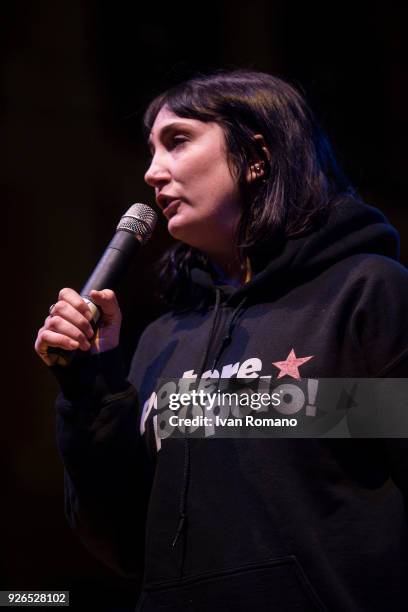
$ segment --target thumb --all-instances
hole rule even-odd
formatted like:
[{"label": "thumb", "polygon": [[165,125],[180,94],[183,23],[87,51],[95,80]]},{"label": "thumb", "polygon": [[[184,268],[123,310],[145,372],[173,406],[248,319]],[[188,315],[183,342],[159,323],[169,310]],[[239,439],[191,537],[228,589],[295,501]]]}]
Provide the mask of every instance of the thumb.
[{"label": "thumb", "polygon": [[109,289],[104,289],[100,291],[94,290],[90,291],[90,297],[95,304],[102,310],[103,316],[102,322],[106,325],[117,324],[121,324],[121,312],[115,293]]}]

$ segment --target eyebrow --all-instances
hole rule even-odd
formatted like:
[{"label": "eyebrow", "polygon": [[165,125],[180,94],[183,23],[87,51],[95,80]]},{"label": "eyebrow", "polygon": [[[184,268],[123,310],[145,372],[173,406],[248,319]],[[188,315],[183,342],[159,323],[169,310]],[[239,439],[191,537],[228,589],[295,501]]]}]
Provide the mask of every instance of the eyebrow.
[{"label": "eyebrow", "polygon": [[[171,123],[164,126],[158,134],[159,140],[161,140],[166,137],[168,133],[172,132],[175,128],[190,129],[190,128],[189,124],[184,123],[181,121],[175,121]],[[148,137],[147,144],[151,151],[153,148],[153,144],[152,140],[151,135]]]}]

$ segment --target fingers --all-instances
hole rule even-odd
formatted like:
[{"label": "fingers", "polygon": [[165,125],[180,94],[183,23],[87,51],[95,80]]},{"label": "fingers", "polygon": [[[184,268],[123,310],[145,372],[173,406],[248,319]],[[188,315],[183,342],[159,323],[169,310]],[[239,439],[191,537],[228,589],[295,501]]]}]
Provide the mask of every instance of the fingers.
[{"label": "fingers", "polygon": [[51,364],[47,354],[48,347],[56,347],[71,351],[79,349],[87,352],[91,347],[90,343],[83,333],[73,325],[59,317],[47,317],[44,325],[39,331],[36,339],[34,348],[38,355],[49,365]]},{"label": "fingers", "polygon": [[79,346],[78,342],[63,335],[46,329],[44,327],[39,330],[35,344],[35,350],[41,359],[49,366],[53,365],[58,362],[57,356],[48,353],[48,349],[51,347],[58,347],[69,351],[76,350]]},{"label": "fingers", "polygon": [[[65,336],[77,342],[81,350],[89,350],[90,346],[89,340],[95,335],[92,328],[86,319],[81,315],[75,311],[74,311],[72,315],[73,322],[69,321],[68,314],[65,318],[58,315],[49,316],[45,321],[44,328],[49,331]],[[63,311],[67,310],[66,306]],[[71,313],[69,310],[69,316]],[[78,323],[75,322],[78,319]]]},{"label": "fingers", "polygon": [[105,289],[100,291],[92,290],[90,293],[90,297],[95,304],[101,308],[103,315],[103,325],[120,325],[122,317],[119,305],[115,293],[109,289]]},{"label": "fingers", "polygon": [[89,350],[91,346],[89,340],[93,337],[94,333],[89,321],[93,318],[90,310],[79,294],[71,288],[64,288],[59,292],[58,301],[52,306],[52,314],[46,318],[43,327],[39,330],[34,347],[37,353],[46,364],[51,366],[54,361],[47,353],[48,347],[56,347],[72,351],[78,349],[85,351]]},{"label": "fingers", "polygon": [[90,323],[94,316],[84,299],[74,290],[70,288],[64,288],[59,293],[57,302],[53,305],[51,314],[45,320],[43,327],[39,330],[35,344],[35,351],[47,365],[52,365],[53,361],[47,353],[48,347],[57,347],[69,350],[77,350],[88,351],[94,344],[98,352],[112,348],[118,345],[121,321],[121,312],[114,292],[107,289],[100,291],[91,291],[91,299],[103,312],[98,326],[104,330],[98,328],[97,338]]},{"label": "fingers", "polygon": [[[59,300],[54,306],[52,310],[52,314],[45,320],[45,327],[52,330],[64,333],[64,331],[73,331],[72,327],[75,327],[82,332],[84,336],[91,338],[93,335],[93,330],[89,321],[92,317],[92,313],[86,304],[82,301],[85,307],[81,306],[82,313],[68,302]],[[75,337],[75,339],[79,341],[79,338]],[[67,322],[69,326],[65,325]],[[68,333],[67,333],[67,335],[73,335]]]},{"label": "fingers", "polygon": [[38,354],[42,355],[47,352],[48,347],[57,347],[62,348],[68,350],[73,350],[78,349],[79,345],[78,341],[72,339],[64,335],[47,329],[44,327],[39,330],[35,344],[35,349]]},{"label": "fingers", "polygon": [[59,293],[58,297],[58,301],[55,305],[52,312],[55,313],[55,309],[59,302],[65,302],[69,304],[76,310],[89,320],[92,318],[92,314],[87,304],[78,293],[74,290],[70,288],[63,288]]}]

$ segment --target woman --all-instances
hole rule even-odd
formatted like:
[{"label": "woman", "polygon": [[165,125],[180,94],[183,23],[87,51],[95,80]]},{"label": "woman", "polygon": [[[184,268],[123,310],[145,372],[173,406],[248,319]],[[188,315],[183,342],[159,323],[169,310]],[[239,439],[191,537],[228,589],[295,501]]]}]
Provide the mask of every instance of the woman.
[{"label": "woman", "polygon": [[48,346],[81,350],[70,367],[52,367],[63,389],[58,401],[58,444],[66,469],[66,505],[70,523],[94,553],[117,570],[142,581],[141,610],[362,610],[405,609],[404,580],[408,566],[408,542],[403,500],[407,491],[405,441],[304,439],[164,439],[160,435],[160,417],[171,390],[188,390],[191,381],[224,378],[281,378],[291,383],[305,379],[359,377],[405,377],[408,371],[407,272],[398,262],[397,234],[381,213],[359,200],[339,170],[325,138],[300,94],[284,81],[262,73],[235,71],[194,78],[157,97],[144,116],[153,159],[144,179],[153,189],[172,236],[178,241],[161,263],[161,281],[170,311],[147,328],[140,340],[126,381],[119,352],[120,311],[112,290],[91,293],[103,312],[102,326],[93,340],[88,308],[74,290],[64,288],[37,338],[36,350],[49,366]]}]

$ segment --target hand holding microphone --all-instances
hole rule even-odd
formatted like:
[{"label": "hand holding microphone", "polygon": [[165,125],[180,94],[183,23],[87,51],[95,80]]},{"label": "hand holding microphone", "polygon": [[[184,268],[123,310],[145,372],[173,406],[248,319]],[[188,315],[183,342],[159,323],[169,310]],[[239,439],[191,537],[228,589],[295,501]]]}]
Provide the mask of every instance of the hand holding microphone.
[{"label": "hand holding microphone", "polygon": [[[71,352],[77,350],[88,351],[92,353],[106,351],[116,347],[119,343],[119,338],[121,322],[121,313],[114,291],[106,289],[101,291],[92,290],[90,297],[93,303],[100,309],[101,315],[98,321],[98,326],[92,327],[93,315],[87,303],[74,289],[65,288],[60,291],[57,302],[50,309],[50,314],[45,321],[43,327],[39,330],[35,345],[36,352],[46,364],[50,366],[56,363],[64,365],[63,358],[69,363]],[[51,349],[61,349],[56,351]]]},{"label": "hand holding microphone", "polygon": [[112,290],[125,272],[135,251],[150,238],[157,219],[156,213],[148,206],[139,203],[132,205],[121,219],[114,236],[80,294],[69,288],[65,288],[60,291],[57,302],[50,307],[50,314],[46,319],[43,327],[39,330],[35,344],[35,350],[42,360],[49,366],[56,364],[68,365],[72,359],[76,350],[99,352],[110,350],[118,345],[122,317],[116,297]]}]

